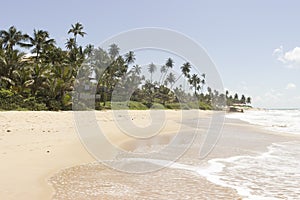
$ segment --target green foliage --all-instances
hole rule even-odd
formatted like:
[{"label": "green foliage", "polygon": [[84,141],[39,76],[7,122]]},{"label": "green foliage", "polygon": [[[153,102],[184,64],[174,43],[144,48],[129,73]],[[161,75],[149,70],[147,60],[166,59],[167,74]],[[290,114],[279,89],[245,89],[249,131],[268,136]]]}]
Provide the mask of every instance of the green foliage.
[{"label": "green foliage", "polygon": [[182,108],[181,107],[180,103],[166,103],[165,107],[168,109],[174,109],[178,110]]},{"label": "green foliage", "polygon": [[99,110],[107,109],[118,110],[125,110],[129,109],[134,110],[147,110],[148,108],[147,106],[140,102],[133,101],[117,102],[113,102],[113,103],[109,101],[105,103],[105,106],[101,105],[99,106]]},{"label": "green foliage", "polygon": [[3,110],[17,110],[15,109],[19,108],[18,103],[20,100],[17,95],[15,95],[12,91],[8,90],[2,88],[0,91],[0,108]]},{"label": "green foliage", "polygon": [[48,110],[48,109],[45,103],[39,101],[34,97],[30,97],[28,98],[27,98],[23,100],[23,104],[21,104],[21,108],[22,108],[35,111]]},{"label": "green foliage", "polygon": [[150,108],[154,110],[162,110],[166,108],[161,104],[159,103],[153,103]]},{"label": "green foliage", "polygon": [[0,108],[3,110],[32,110],[37,111],[44,110],[48,110],[48,109],[45,103],[42,102],[37,100],[35,97],[24,98],[24,97],[18,94],[16,94],[9,90],[1,89],[0,92]]},{"label": "green foliage", "polygon": [[213,109],[211,105],[207,103],[203,102],[200,101],[199,104],[199,109],[204,110],[212,110]]},{"label": "green foliage", "polygon": [[129,109],[136,110],[146,110],[149,108],[147,107],[143,104],[141,102],[131,101],[129,103]]}]

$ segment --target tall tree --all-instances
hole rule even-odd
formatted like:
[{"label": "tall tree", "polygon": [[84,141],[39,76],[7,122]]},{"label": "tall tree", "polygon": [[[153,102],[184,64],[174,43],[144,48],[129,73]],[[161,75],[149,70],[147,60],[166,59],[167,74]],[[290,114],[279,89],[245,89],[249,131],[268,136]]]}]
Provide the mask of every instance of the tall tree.
[{"label": "tall tree", "polygon": [[251,97],[247,97],[246,102],[247,104],[251,104]]},{"label": "tall tree", "polygon": [[240,103],[245,104],[246,102],[246,97],[243,95],[242,94],[240,101]]},{"label": "tall tree", "polygon": [[189,80],[189,82],[192,86],[194,89],[194,93],[196,97],[197,95],[197,91],[201,89],[199,88],[201,88],[199,84],[200,84],[201,81],[197,74],[193,74]]},{"label": "tall tree", "polygon": [[129,51],[126,55],[125,53],[125,60],[127,63],[129,65],[133,63],[134,63],[135,59],[135,56],[133,51]]},{"label": "tall tree", "polygon": [[40,58],[40,56],[43,52],[44,51],[51,46],[55,45],[55,41],[56,40],[48,38],[50,37],[48,32],[43,30],[34,30],[33,37],[27,36],[26,36],[28,39],[30,43],[25,44],[21,44],[25,47],[29,48],[33,47],[33,50],[32,48],[31,53],[35,53],[36,61]]},{"label": "tall tree", "polygon": [[73,33],[74,37],[75,44],[77,44],[77,35],[79,35],[83,37],[84,37],[85,33],[86,34],[83,30],[84,27],[83,26],[81,23],[77,22],[76,24],[72,25],[71,24],[71,29],[69,29],[68,34]]},{"label": "tall tree", "polygon": [[170,72],[166,79],[167,82],[170,83],[170,88],[172,89],[174,82],[175,84],[176,79],[175,75],[171,72],[171,74]]},{"label": "tall tree", "polygon": [[189,75],[191,67],[191,66],[189,62],[184,63],[181,67],[181,72],[182,72],[180,76],[176,79],[175,83],[183,76],[187,78],[190,78],[190,73]]},{"label": "tall tree", "polygon": [[234,98],[234,103],[238,103],[239,102],[239,98],[237,93],[235,93]]},{"label": "tall tree", "polygon": [[141,73],[141,67],[140,66],[136,64],[137,65],[134,65],[131,71],[136,75],[140,75]]},{"label": "tall tree", "polygon": [[150,79],[151,85],[153,81],[152,80],[153,73],[157,70],[157,68],[155,64],[151,63],[150,65],[149,63],[148,70],[151,75]]},{"label": "tall tree", "polygon": [[22,45],[22,41],[26,38],[24,34],[22,34],[22,32],[17,30],[14,26],[11,26],[8,31],[2,30],[0,32],[1,44],[5,50],[10,51],[12,51],[14,46],[17,45]]},{"label": "tall tree", "polygon": [[165,64],[165,68],[164,73],[162,80],[162,82],[163,84],[166,80],[165,79],[168,73],[169,69],[172,69],[174,65],[174,61],[170,58],[168,58]]},{"label": "tall tree", "polygon": [[115,59],[119,54],[120,48],[115,44],[111,44],[109,50],[109,54],[112,59]]}]

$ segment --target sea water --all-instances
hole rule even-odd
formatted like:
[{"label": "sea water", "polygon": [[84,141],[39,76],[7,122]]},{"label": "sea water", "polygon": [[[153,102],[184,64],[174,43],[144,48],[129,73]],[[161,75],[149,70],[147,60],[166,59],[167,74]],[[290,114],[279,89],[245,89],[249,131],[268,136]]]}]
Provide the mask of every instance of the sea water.
[{"label": "sea water", "polygon": [[286,133],[296,134],[300,134],[300,109],[281,109],[277,110],[273,109],[268,109],[270,110],[255,110],[245,111],[245,113],[233,113],[229,114],[226,116],[227,118],[238,119],[248,122],[252,124],[263,126],[265,128],[269,130],[281,132]]},{"label": "sea water", "polygon": [[275,143],[268,147],[268,151],[255,156],[238,156],[221,159],[213,159],[209,161],[210,167],[205,170],[199,170],[199,173],[204,176],[210,181],[218,185],[235,189],[244,199],[258,200],[265,199],[300,199],[300,141],[297,142]]},{"label": "sea water", "polygon": [[[268,147],[268,150],[255,156],[240,156],[218,159],[213,159],[208,161],[210,165],[206,170],[198,170],[199,174],[205,177],[212,182],[221,186],[233,188],[245,199],[255,199],[259,200],[264,199],[300,199],[300,140],[280,143],[274,143]],[[253,124],[259,125],[274,132],[289,134],[296,134],[300,136],[300,110],[298,109],[288,110],[270,110],[248,111],[245,113],[236,113],[227,115],[227,118],[240,119]]]}]

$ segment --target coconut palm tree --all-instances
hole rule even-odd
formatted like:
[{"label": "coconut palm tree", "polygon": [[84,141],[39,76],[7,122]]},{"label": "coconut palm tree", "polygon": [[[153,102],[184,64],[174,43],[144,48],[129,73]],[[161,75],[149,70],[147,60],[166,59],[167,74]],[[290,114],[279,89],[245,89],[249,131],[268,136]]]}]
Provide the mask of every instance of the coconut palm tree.
[{"label": "coconut palm tree", "polygon": [[65,47],[69,50],[71,50],[75,48],[76,48],[76,43],[74,38],[70,38],[66,40],[68,41],[65,43]]},{"label": "coconut palm tree", "polygon": [[172,89],[174,82],[175,84],[176,79],[175,75],[171,72],[171,74],[170,72],[166,79],[167,83],[171,83],[170,84],[171,89]]},{"label": "coconut palm tree", "polygon": [[152,77],[153,73],[157,70],[157,68],[155,64],[151,63],[150,65],[149,63],[148,70],[151,75],[151,78],[150,81],[152,85]]},{"label": "coconut palm tree", "polygon": [[140,66],[136,64],[136,66],[135,64],[131,70],[131,72],[135,74],[136,75],[140,75],[141,73],[141,67]]},{"label": "coconut palm tree", "polygon": [[125,53],[125,60],[127,63],[129,65],[133,63],[134,63],[135,59],[135,56],[133,51],[129,51],[126,55]]},{"label": "coconut palm tree", "polygon": [[14,46],[17,45],[22,45],[22,41],[26,39],[26,36],[22,34],[22,32],[17,30],[14,26],[11,26],[8,31],[2,30],[0,31],[1,45],[7,51],[12,51]]},{"label": "coconut palm tree", "polygon": [[190,73],[189,75],[191,68],[191,64],[188,62],[184,63],[181,67],[181,70],[183,75],[188,78],[190,78]]},{"label": "coconut palm tree", "polygon": [[3,52],[0,53],[0,78],[1,86],[5,88],[9,88],[11,86],[16,85],[16,83],[14,75],[16,72],[17,71],[24,67],[26,63],[26,61],[23,61],[23,56],[24,58],[25,53],[21,52],[18,50],[11,50],[13,51],[9,52],[9,56]]},{"label": "coconut palm tree", "polygon": [[91,57],[94,50],[94,45],[89,44],[85,47],[84,52],[84,54],[88,56],[86,57]]},{"label": "coconut palm tree", "polygon": [[50,37],[48,32],[43,30],[34,30],[33,37],[27,36],[28,39],[30,43],[22,44],[22,46],[29,48],[33,48],[31,51],[31,53],[35,53],[36,61],[39,59],[41,54],[47,50],[47,49],[55,44],[55,41],[56,40],[48,38]]},{"label": "coconut palm tree", "polygon": [[167,70],[167,67],[164,65],[162,65],[160,69],[161,74],[160,77],[159,82],[161,86],[164,81],[162,80],[164,79],[162,79]]},{"label": "coconut palm tree", "polygon": [[194,93],[196,97],[197,95],[197,91],[201,89],[199,88],[201,88],[199,84],[200,84],[201,81],[197,74],[193,74],[189,80],[189,82],[192,86],[194,89]]},{"label": "coconut palm tree", "polygon": [[189,62],[184,63],[181,67],[181,70],[182,72],[180,76],[175,80],[175,84],[182,76],[188,77],[186,78],[190,78],[190,73],[189,75],[191,67],[191,66]]},{"label": "coconut palm tree", "polygon": [[251,97],[247,97],[246,102],[247,104],[251,104]]},{"label": "coconut palm tree", "polygon": [[169,69],[172,69],[174,65],[174,61],[170,58],[168,58],[165,65],[167,69],[166,70],[164,77],[167,75]]},{"label": "coconut palm tree", "polygon": [[112,59],[115,59],[119,54],[120,48],[115,44],[111,44],[109,50],[109,54]]},{"label": "coconut palm tree", "polygon": [[73,33],[74,37],[75,44],[77,45],[77,35],[79,35],[83,37],[84,37],[85,33],[86,34],[83,30],[84,27],[83,26],[81,23],[77,22],[76,24],[70,26],[73,28],[69,29],[68,34]]}]

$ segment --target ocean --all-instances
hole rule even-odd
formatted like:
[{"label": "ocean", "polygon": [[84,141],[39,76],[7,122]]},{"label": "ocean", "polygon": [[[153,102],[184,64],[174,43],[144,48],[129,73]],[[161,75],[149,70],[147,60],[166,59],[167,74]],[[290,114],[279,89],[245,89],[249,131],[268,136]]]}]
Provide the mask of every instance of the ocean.
[{"label": "ocean", "polygon": [[[293,141],[278,143],[274,143],[267,148],[268,150],[255,156],[237,156],[226,158],[208,160],[209,167],[198,171],[201,175],[206,177],[210,181],[218,185],[235,189],[244,199],[258,200],[269,199],[300,199],[300,142],[299,141]],[[280,110],[268,110],[246,111],[246,113],[237,113],[229,114],[225,117],[233,119],[239,119],[252,124],[258,125],[275,133],[282,134],[295,134],[300,136],[300,109],[282,109]]]},{"label": "ocean", "polygon": [[294,134],[300,134],[300,109],[280,109],[278,110],[272,109],[264,110],[254,110],[244,111],[247,113],[233,113],[229,114],[226,116],[227,118],[238,119],[245,121],[249,123],[261,126],[266,129],[277,132],[287,133]]}]

